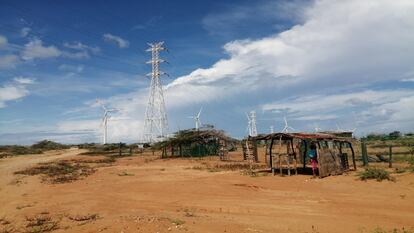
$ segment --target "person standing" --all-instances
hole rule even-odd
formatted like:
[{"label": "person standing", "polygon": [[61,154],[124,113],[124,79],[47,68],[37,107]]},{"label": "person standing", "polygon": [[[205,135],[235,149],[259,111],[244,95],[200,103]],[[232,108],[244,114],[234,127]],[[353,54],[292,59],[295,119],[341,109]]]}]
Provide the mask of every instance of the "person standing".
[{"label": "person standing", "polygon": [[316,177],[316,171],[318,167],[317,154],[317,149],[315,144],[313,143],[312,143],[309,150],[308,155],[310,159],[312,167],[313,177]]}]

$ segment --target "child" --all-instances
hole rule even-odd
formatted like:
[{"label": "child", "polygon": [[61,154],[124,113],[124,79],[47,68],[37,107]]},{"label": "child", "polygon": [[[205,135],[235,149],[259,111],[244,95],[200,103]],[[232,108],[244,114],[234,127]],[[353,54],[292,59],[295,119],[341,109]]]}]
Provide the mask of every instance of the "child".
[{"label": "child", "polygon": [[309,149],[308,155],[310,158],[311,163],[312,165],[313,177],[316,177],[316,171],[318,163],[317,158],[317,153],[316,146],[313,142],[310,146],[310,151]]}]

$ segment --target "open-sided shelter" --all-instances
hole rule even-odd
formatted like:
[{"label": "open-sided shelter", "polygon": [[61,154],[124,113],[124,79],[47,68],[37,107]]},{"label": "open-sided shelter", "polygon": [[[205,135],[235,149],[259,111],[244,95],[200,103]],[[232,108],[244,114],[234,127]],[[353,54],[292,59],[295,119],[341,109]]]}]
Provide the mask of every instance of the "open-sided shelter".
[{"label": "open-sided shelter", "polygon": [[[299,168],[305,171],[309,165],[309,157],[307,156],[311,143],[317,146],[318,173],[319,177],[325,177],[331,175],[337,175],[351,169],[356,170],[355,155],[352,143],[355,139],[343,137],[339,137],[334,135],[322,133],[273,133],[271,134],[261,135],[254,137],[249,137],[248,140],[251,140],[255,145],[259,141],[265,141],[267,162],[273,173],[278,171],[281,175],[285,170],[289,175],[293,171],[297,174]],[[349,166],[349,156],[352,160],[352,167]]]},{"label": "open-sided shelter", "polygon": [[212,129],[202,129],[198,130],[192,129],[190,130],[183,130],[178,132],[172,137],[160,143],[163,152],[162,155],[163,158],[170,157],[199,157],[211,155],[219,155],[222,159],[226,159],[228,152],[227,148],[228,148],[229,143],[233,141],[233,139],[227,136],[222,130]]}]

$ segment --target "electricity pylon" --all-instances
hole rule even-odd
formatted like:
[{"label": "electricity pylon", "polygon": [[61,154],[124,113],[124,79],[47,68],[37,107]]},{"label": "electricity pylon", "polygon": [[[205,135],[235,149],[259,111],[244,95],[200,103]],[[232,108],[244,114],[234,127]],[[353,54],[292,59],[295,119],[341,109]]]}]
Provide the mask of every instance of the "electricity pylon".
[{"label": "electricity pylon", "polygon": [[165,62],[165,60],[159,58],[159,52],[167,49],[163,46],[164,42],[160,42],[156,43],[147,43],[151,47],[145,51],[151,52],[152,57],[150,61],[147,62],[147,64],[151,64],[152,68],[152,72],[146,75],[151,76],[151,80],[149,98],[145,113],[144,132],[144,140],[149,143],[152,143],[156,141],[161,140],[167,136],[168,130],[168,123],[164,99],[162,86],[160,80],[160,76],[165,74],[167,74],[159,70],[160,63]]},{"label": "electricity pylon", "polygon": [[257,136],[256,119],[256,113],[255,111],[251,111],[249,116],[246,112],[246,114],[248,121],[248,128],[249,136],[251,136],[253,137]]}]

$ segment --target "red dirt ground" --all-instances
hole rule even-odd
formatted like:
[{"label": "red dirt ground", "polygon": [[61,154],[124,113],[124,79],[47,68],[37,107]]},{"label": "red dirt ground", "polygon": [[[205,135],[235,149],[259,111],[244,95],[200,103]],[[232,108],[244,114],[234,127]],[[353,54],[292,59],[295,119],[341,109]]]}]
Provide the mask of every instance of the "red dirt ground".
[{"label": "red dirt ground", "polygon": [[[60,159],[78,159],[86,157],[77,155],[84,150],[70,149],[71,150],[49,152],[44,155],[33,155],[10,158],[0,160],[0,232],[25,232],[28,224],[26,218],[41,215],[48,216],[58,222],[59,228],[55,232],[173,232],[307,232],[372,232],[377,227],[388,230],[414,227],[414,174],[410,173],[395,174],[396,182],[359,181],[354,173],[321,179],[314,179],[306,175],[300,175],[288,177],[268,176],[251,177],[236,171],[211,172],[207,170],[193,169],[207,163],[223,163],[212,157],[201,159],[166,159],[162,160],[150,155],[121,158],[111,165],[98,168],[97,172],[83,179],[71,183],[57,184],[42,183],[39,176],[14,175],[13,172],[44,162]],[[84,216],[90,214],[96,214],[100,216],[95,220],[76,221],[76,216]]]}]

